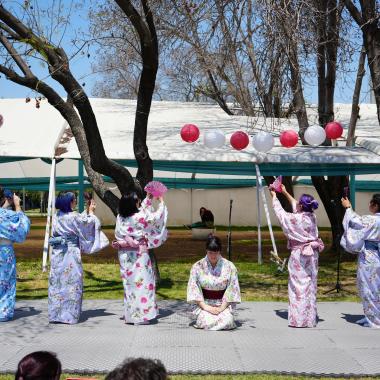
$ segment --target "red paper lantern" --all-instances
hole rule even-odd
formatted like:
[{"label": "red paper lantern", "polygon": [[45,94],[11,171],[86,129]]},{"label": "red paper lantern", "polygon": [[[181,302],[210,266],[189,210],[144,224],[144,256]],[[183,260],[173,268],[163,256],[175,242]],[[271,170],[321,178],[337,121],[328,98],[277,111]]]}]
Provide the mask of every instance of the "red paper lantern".
[{"label": "red paper lantern", "polygon": [[233,148],[237,150],[241,150],[247,147],[249,143],[249,139],[248,135],[245,132],[239,131],[233,133],[230,139],[230,143]]},{"label": "red paper lantern", "polygon": [[338,122],[334,121],[326,124],[325,129],[326,134],[327,138],[332,139],[336,139],[341,137],[343,133],[343,128],[341,124]]},{"label": "red paper lantern", "polygon": [[298,143],[298,134],[293,130],[284,130],[280,135],[280,141],[281,145],[288,148],[293,147]]},{"label": "red paper lantern", "polygon": [[192,124],[186,124],[182,127],[181,132],[181,138],[186,142],[192,143],[198,140],[200,133],[199,129],[196,125]]}]

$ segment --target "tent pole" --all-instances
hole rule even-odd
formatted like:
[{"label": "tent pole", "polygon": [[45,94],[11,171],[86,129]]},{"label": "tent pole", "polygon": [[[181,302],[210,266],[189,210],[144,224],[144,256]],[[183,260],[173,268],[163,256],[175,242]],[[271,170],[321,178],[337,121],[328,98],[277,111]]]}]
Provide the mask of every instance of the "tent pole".
[{"label": "tent pole", "polygon": [[356,189],[356,181],[355,174],[351,174],[350,177],[349,185],[350,191],[350,200],[353,210],[355,210]]},{"label": "tent pole", "polygon": [[258,176],[257,171],[256,172],[256,195],[257,215],[257,219],[258,247],[258,264],[262,264],[262,246],[261,227],[261,217],[260,196],[260,192]]},{"label": "tent pole", "polygon": [[258,179],[258,183],[260,190],[264,207],[264,209],[267,221],[271,239],[274,255],[278,256],[277,248],[275,242],[274,236],[271,223],[269,211],[267,203],[266,198],[262,184],[261,174],[259,168],[259,167],[256,163],[255,168],[256,166],[256,175]]},{"label": "tent pole", "polygon": [[55,166],[56,162],[54,157],[52,160],[51,167],[50,179],[49,188],[48,202],[47,217],[47,221],[46,225],[44,242],[43,253],[43,258],[42,269],[45,273],[47,269],[47,261],[49,249],[49,241],[50,233],[51,219],[54,212],[55,194],[54,195],[55,189]]},{"label": "tent pole", "polygon": [[78,160],[78,175],[79,193],[79,197],[78,208],[80,213],[84,211],[84,169],[83,162],[80,158],[80,160]]}]

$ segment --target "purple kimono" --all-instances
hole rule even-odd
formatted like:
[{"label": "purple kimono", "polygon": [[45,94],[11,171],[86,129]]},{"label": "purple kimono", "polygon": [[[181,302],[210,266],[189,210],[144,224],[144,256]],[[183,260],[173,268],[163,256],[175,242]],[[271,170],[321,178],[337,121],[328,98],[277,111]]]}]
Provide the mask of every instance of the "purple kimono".
[{"label": "purple kimono", "polygon": [[318,262],[318,255],[324,248],[323,242],[318,236],[318,231],[316,217],[314,213],[310,212],[304,212],[288,213],[282,208],[281,204],[277,198],[273,198],[273,205],[275,213],[288,240],[288,248],[292,251],[288,264],[289,277],[288,284],[289,301],[288,314],[288,325],[292,327],[315,327],[317,323],[317,309],[316,305]]},{"label": "purple kimono", "polygon": [[48,292],[48,307],[49,321],[71,324],[78,323],[80,316],[82,307],[83,285],[83,271],[81,259],[81,253],[95,253],[108,245],[108,240],[105,234],[101,230],[100,220],[94,215],[89,215],[85,212],[81,214],[75,212],[63,213],[59,211],[53,218],[51,244],[53,248],[51,257]]}]

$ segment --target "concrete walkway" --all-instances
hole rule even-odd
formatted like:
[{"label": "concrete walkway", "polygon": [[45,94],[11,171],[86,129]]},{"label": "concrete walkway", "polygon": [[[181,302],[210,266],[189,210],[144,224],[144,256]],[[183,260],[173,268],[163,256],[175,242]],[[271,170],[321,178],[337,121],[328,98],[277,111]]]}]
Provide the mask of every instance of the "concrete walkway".
[{"label": "concrete walkway", "polygon": [[0,323],[0,372],[14,372],[18,362],[24,355],[36,350],[49,350],[57,353],[66,372],[108,372],[128,357],[147,357],[160,359],[171,373],[247,373],[262,372],[294,374],[356,376],[361,375],[380,375],[380,330],[361,327],[353,323],[362,316],[361,305],[356,303],[318,303],[320,321],[316,329],[296,329],[287,327],[286,303],[266,302],[245,302],[238,306],[239,328],[233,331],[214,332],[197,330],[189,326],[188,307],[185,303],[174,301],[161,301],[159,305],[161,314],[156,324],[145,326],[126,326],[120,318],[123,313],[121,300],[85,300],[81,323],[72,326],[56,324],[49,325],[47,319],[47,300],[18,302],[14,320],[6,323]]}]

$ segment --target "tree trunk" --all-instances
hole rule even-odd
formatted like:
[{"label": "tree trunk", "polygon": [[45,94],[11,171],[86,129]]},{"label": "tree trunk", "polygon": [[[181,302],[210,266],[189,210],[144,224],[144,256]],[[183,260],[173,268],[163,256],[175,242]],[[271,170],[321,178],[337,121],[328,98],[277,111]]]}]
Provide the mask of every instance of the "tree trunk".
[{"label": "tree trunk", "polygon": [[350,120],[348,129],[346,146],[353,146],[355,141],[355,133],[356,125],[359,114],[360,109],[359,104],[362,82],[362,80],[365,74],[365,64],[366,52],[364,46],[361,51],[357,72],[357,75],[355,85],[352,102],[352,108]]}]

